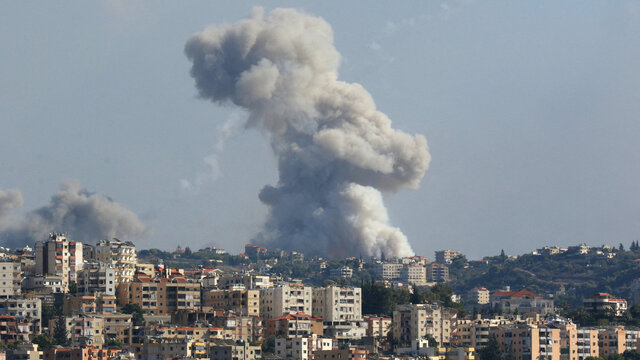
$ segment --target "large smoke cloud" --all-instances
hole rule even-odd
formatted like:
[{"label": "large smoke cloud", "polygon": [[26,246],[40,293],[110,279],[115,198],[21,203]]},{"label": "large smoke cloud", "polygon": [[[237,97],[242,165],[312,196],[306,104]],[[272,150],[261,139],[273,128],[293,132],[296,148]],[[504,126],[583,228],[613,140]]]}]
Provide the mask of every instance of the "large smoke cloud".
[{"label": "large smoke cloud", "polygon": [[15,247],[32,246],[37,240],[46,240],[50,232],[63,232],[68,234],[70,239],[92,244],[103,238],[119,237],[125,238],[146,236],[149,232],[134,213],[123,206],[103,195],[91,193],[84,189],[77,182],[69,182],[62,185],[60,191],[53,195],[49,204],[28,212],[24,217],[12,217],[8,215],[11,210],[22,205],[22,196],[19,190],[0,191],[0,242],[6,246]]},{"label": "large smoke cloud", "polygon": [[377,109],[371,96],[361,85],[338,81],[339,54],[334,46],[332,28],[324,20],[289,9],[277,9],[264,16],[262,9],[254,9],[250,17],[231,25],[212,26],[191,37],[185,47],[186,56],[193,62],[191,74],[195,80],[200,96],[218,103],[231,102],[250,111],[248,125],[262,128],[269,134],[273,150],[279,161],[279,181],[277,186],[266,186],[260,193],[260,200],[270,207],[269,219],[258,240],[270,246],[332,256],[359,255],[386,255],[405,256],[414,254],[407,240],[399,229],[391,226],[382,199],[381,191],[395,192],[403,188],[416,188],[428,167],[430,159],[425,138],[420,135],[413,136],[392,128],[390,119]]}]

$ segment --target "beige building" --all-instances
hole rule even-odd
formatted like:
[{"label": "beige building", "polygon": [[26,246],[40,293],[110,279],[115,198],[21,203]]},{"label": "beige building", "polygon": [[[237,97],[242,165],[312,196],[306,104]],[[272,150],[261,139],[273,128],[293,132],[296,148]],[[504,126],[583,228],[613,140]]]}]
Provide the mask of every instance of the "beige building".
[{"label": "beige building", "polygon": [[260,314],[266,320],[278,317],[286,314],[299,312],[312,315],[312,288],[301,284],[293,284],[283,285],[260,290]]},{"label": "beige building", "polygon": [[[105,340],[104,335],[104,322],[103,318],[95,316],[79,315],[77,316],[68,316],[61,318],[65,320],[65,325],[73,346],[85,344],[91,344],[99,348],[103,346]],[[57,317],[50,320],[48,325],[49,327],[49,335],[53,336],[58,319]]]},{"label": "beige building", "polygon": [[312,314],[323,318],[325,322],[359,321],[362,320],[361,288],[357,287],[347,287],[329,286],[322,288],[313,288],[312,309]]},{"label": "beige building", "polygon": [[391,329],[392,319],[389,317],[365,316],[364,320],[367,324],[367,330],[366,335],[372,337],[378,338],[382,337],[386,337],[390,329]]},{"label": "beige building", "polygon": [[417,286],[425,286],[427,283],[427,274],[425,266],[416,264],[409,264],[411,265],[406,265],[403,269],[401,273],[401,281],[410,284]]},{"label": "beige building", "polygon": [[435,261],[442,264],[450,264],[456,258],[462,256],[462,252],[455,250],[443,250],[439,251],[435,251]]},{"label": "beige building", "polygon": [[212,290],[204,292],[203,297],[203,309],[232,311],[241,315],[260,316],[260,290],[253,290],[239,289],[237,290]]},{"label": "beige building", "polygon": [[207,352],[210,360],[253,360],[262,358],[261,346],[251,346],[248,342],[240,341],[234,342],[222,341],[218,341],[213,343],[209,343],[208,352]]},{"label": "beige building", "polygon": [[401,275],[404,265],[400,263],[383,262],[376,265],[376,274],[378,278],[385,280],[395,280],[400,279]]},{"label": "beige building", "polygon": [[623,299],[616,298],[610,294],[606,293],[598,293],[584,299],[583,302],[584,309],[588,311],[599,311],[610,310],[614,312],[616,316],[621,316],[627,309],[627,301]]},{"label": "beige building", "polygon": [[51,234],[48,241],[36,243],[35,249],[36,265],[36,275],[53,275],[61,278],[66,291],[70,283],[77,281],[77,273],[82,269],[83,263],[83,250],[82,243],[74,241],[68,240],[66,236],[62,234]]},{"label": "beige building", "polygon": [[94,249],[94,257],[97,261],[113,265],[117,269],[116,278],[117,282],[131,282],[136,272],[137,257],[135,245],[129,241],[122,241],[114,237],[112,240],[102,240],[97,243]]},{"label": "beige building", "polygon": [[457,326],[457,311],[434,304],[399,304],[393,314],[393,335],[395,340],[401,344],[410,345],[412,340],[425,338],[428,335],[432,336],[440,345],[446,344],[450,344],[454,339]]},{"label": "beige building", "polygon": [[487,288],[483,287],[474,287],[470,292],[471,297],[473,302],[479,305],[485,305],[490,303],[490,292]]},{"label": "beige building", "polygon": [[540,359],[561,360],[561,330],[556,328],[540,327],[533,325],[517,325],[519,326],[498,327],[494,333],[502,350],[510,355],[513,360],[536,360]]},{"label": "beige building", "polygon": [[427,276],[427,281],[434,282],[449,282],[449,270],[447,264],[433,263],[426,266]]},{"label": "beige building", "polygon": [[119,285],[117,297],[121,305],[129,303],[138,304],[146,314],[167,315],[179,310],[191,310],[198,311],[201,305],[200,298],[200,283],[194,282],[189,282],[183,278],[171,279],[163,278],[155,280],[148,278],[135,278],[132,282]]},{"label": "beige building", "polygon": [[21,272],[21,266],[20,262],[8,261],[0,261],[0,298],[6,298],[15,295],[19,295],[21,292],[21,283],[22,279]]}]

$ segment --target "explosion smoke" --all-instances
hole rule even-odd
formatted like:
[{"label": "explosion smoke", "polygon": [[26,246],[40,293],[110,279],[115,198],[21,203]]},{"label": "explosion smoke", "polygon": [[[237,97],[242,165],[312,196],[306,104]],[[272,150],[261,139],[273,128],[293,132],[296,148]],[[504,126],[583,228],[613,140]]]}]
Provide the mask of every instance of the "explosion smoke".
[{"label": "explosion smoke", "polygon": [[231,25],[212,26],[190,38],[185,47],[186,55],[193,64],[191,72],[201,97],[220,103],[231,102],[249,111],[248,125],[266,129],[279,164],[279,181],[277,186],[264,186],[259,199],[271,208],[265,227],[257,240],[274,247],[330,256],[367,255],[408,256],[413,252],[404,234],[390,224],[380,191],[394,192],[404,188],[416,188],[428,167],[430,159],[425,138],[421,135],[413,136],[392,128],[390,119],[376,108],[372,97],[361,85],[338,81],[339,54],[334,46],[332,28],[324,20],[290,9],[277,9],[264,16],[262,9],[253,9],[250,17]]},{"label": "explosion smoke", "polygon": [[69,234],[70,239],[92,244],[103,238],[119,237],[124,238],[145,236],[149,232],[134,213],[105,196],[88,192],[75,182],[70,182],[62,185],[60,191],[52,196],[50,203],[27,213],[24,218],[10,218],[8,214],[10,210],[22,205],[22,196],[19,190],[0,191],[0,242],[7,246],[14,247],[33,246],[34,242],[40,240],[46,240],[50,232],[64,232]]}]

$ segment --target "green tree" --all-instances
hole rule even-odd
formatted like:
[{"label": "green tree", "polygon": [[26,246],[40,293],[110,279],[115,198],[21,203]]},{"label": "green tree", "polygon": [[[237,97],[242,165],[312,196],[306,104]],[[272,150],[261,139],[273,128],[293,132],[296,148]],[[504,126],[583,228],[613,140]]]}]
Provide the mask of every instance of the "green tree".
[{"label": "green tree", "polygon": [[141,308],[138,304],[129,303],[127,304],[121,308],[121,312],[127,314],[132,314],[132,321],[134,325],[143,325],[145,320],[144,319],[143,312]]},{"label": "green tree", "polygon": [[32,340],[32,343],[37,344],[39,348],[39,350],[45,350],[53,348],[54,344],[54,339],[53,339],[49,336],[45,334],[41,334],[34,336]]},{"label": "green tree", "polygon": [[495,335],[490,335],[486,346],[478,350],[477,353],[480,360],[504,360],[505,358],[501,350],[498,342]]},{"label": "green tree", "polygon": [[63,315],[58,316],[54,330],[53,338],[55,345],[68,346],[70,342],[67,329],[65,324],[66,320]]},{"label": "green tree", "polygon": [[72,294],[77,294],[78,290],[78,287],[76,282],[71,282],[69,285],[69,293]]}]

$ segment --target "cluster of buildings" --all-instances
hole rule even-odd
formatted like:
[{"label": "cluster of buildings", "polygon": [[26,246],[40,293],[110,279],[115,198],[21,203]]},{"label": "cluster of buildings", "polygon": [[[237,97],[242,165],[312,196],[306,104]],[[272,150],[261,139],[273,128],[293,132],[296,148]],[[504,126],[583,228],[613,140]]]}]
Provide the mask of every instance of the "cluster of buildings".
[{"label": "cluster of buildings", "polygon": [[[417,358],[456,360],[477,358],[477,350],[486,346],[490,338],[495,338],[502,350],[514,359],[561,359],[582,360],[589,356],[614,354],[638,349],[638,331],[618,327],[580,328],[568,321],[556,319],[553,300],[526,290],[512,291],[508,288],[492,292],[482,287],[474,288],[469,295],[477,304],[489,306],[501,315],[466,317],[441,304],[400,304],[388,315],[363,314],[363,296],[361,287],[336,285],[310,286],[298,280],[283,280],[255,271],[234,271],[211,268],[178,269],[139,261],[134,243],[116,239],[102,240],[93,245],[72,241],[62,234],[51,234],[48,240],[35,244],[34,251],[7,252],[0,263],[0,340],[6,349],[0,358],[17,359],[230,359],[316,359]],[[376,275],[388,286],[414,285],[421,286],[448,281],[448,266],[463,254],[447,250],[436,253],[436,263],[419,256],[376,262]],[[593,311],[609,310],[619,314],[626,310],[626,301],[603,293],[585,299],[585,309]],[[247,244],[245,256],[266,265],[267,248]],[[334,270],[337,277],[347,278],[354,269],[343,266]],[[287,254],[292,261],[304,261],[304,253]],[[60,327],[66,332],[65,342],[58,341]],[[207,249],[213,254],[225,254],[221,249]]]}]

